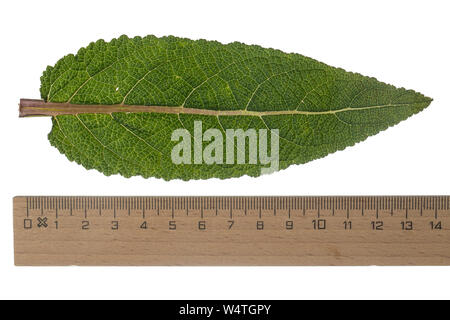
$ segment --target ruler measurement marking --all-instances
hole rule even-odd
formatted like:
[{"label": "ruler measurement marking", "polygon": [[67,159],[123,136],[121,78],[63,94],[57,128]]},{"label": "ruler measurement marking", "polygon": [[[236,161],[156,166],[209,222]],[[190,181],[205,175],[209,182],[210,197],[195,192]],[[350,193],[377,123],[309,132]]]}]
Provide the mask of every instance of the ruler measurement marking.
[{"label": "ruler measurement marking", "polygon": [[[98,210],[101,216],[102,209],[111,210],[115,218],[119,211],[126,211],[129,216],[133,207],[144,215],[149,206],[152,196],[148,203],[145,197],[139,198],[134,198],[132,204],[127,203],[127,198],[117,198],[111,197],[107,198],[83,197],[46,197],[42,198],[36,197],[26,197],[24,208],[25,215],[29,218],[31,210],[39,210],[41,216],[53,211],[60,218],[60,211],[71,211],[73,217],[73,209],[82,210],[89,216],[89,210]],[[398,211],[403,211],[406,218],[410,218],[411,211],[417,212],[420,216],[424,216],[426,210],[433,213],[434,218],[439,218],[440,212],[449,211],[448,203],[445,198],[436,197],[428,200],[420,198],[412,199],[401,197],[389,199],[384,204],[382,199],[362,199],[366,201],[356,202],[348,197],[344,199],[344,207],[349,219],[351,210],[365,210],[374,210],[376,216],[380,218],[381,210],[389,210],[392,216]],[[203,200],[197,197],[167,197],[158,202],[154,196],[156,203],[156,211],[169,210],[176,212],[185,208],[189,214],[189,206],[193,210],[198,210],[204,218],[206,209],[218,213],[220,207],[227,208],[234,214],[235,211],[245,213],[253,207],[250,200],[243,198],[228,199],[224,198],[208,198]],[[274,216],[278,216],[280,212],[285,212],[287,217],[292,217],[292,210],[297,208],[293,199],[279,199],[266,197],[258,197],[256,205],[259,217],[263,218],[263,210],[272,210]],[[336,215],[336,209],[342,209],[340,201],[333,198],[321,200],[314,198],[305,200],[305,205],[298,205],[305,216],[307,211],[315,210],[318,216],[323,217],[322,212],[329,211],[332,217]],[[187,200],[189,205],[183,205]]]},{"label": "ruler measurement marking", "polygon": [[273,214],[275,216],[276,216],[277,210],[277,201],[274,202],[272,199]]},{"label": "ruler measurement marking", "polygon": [[376,218],[378,221],[379,217],[379,202],[377,198],[376,205]]},{"label": "ruler measurement marking", "polygon": [[[147,200],[146,198],[142,206],[142,218],[145,219],[146,219],[146,209],[149,209],[147,208],[148,204]],[[130,212],[128,209],[128,213],[130,216]]]},{"label": "ruler measurement marking", "polygon": [[261,203],[260,201],[259,210],[259,218],[260,220],[262,216],[262,212]]}]

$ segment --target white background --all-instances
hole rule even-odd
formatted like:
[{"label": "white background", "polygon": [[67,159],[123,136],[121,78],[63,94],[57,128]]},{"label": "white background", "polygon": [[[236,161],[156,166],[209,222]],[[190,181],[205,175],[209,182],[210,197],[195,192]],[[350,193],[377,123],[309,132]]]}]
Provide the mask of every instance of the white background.
[{"label": "white background", "polygon": [[[1,55],[0,84],[1,102],[0,255],[0,298],[235,298],[450,298],[450,268],[442,267],[338,267],[241,268],[236,267],[68,268],[45,268],[13,267],[12,197],[16,195],[275,195],[450,194],[449,149],[450,117],[449,56],[450,6],[448,1],[281,1],[131,1],[78,1],[2,1],[0,5]],[[237,41],[301,53],[332,65],[378,78],[385,82],[419,91],[435,99],[430,107],[414,117],[355,146],[302,166],[293,166],[286,170],[265,177],[183,182],[136,178],[108,177],[70,162],[48,143],[47,136],[51,126],[50,118],[18,118],[18,98],[39,98],[40,75],[47,65],[52,65],[60,58],[100,38],[109,40],[122,34],[130,36],[151,34],[211,39],[225,42]]]}]

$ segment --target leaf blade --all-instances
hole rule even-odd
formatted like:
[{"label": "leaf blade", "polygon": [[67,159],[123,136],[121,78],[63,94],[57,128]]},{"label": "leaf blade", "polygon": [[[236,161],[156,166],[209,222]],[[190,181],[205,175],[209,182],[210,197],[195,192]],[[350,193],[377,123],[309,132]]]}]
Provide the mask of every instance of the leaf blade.
[{"label": "leaf blade", "polygon": [[204,165],[174,165],[169,156],[174,144],[170,138],[174,129],[185,128],[194,136],[193,121],[202,120],[204,128],[217,128],[223,133],[228,129],[279,129],[280,147],[280,169],[314,160],[361,141],[403,120],[427,107],[432,100],[411,90],[399,89],[373,79],[332,67],[297,54],[286,54],[281,51],[236,43],[224,45],[217,42],[201,40],[195,41],[173,37],[159,38],[151,36],[143,38],[121,37],[110,42],[99,41],[73,55],[66,56],[53,67],[48,67],[41,79],[41,97],[49,102],[95,105],[134,105],[170,107],[172,112],[87,114],[55,116],[49,141],[71,160],[91,169],[96,169],[108,175],[118,173],[127,177],[137,175],[167,179],[179,178],[184,180],[195,179],[239,177],[243,175],[258,176],[263,165]]}]

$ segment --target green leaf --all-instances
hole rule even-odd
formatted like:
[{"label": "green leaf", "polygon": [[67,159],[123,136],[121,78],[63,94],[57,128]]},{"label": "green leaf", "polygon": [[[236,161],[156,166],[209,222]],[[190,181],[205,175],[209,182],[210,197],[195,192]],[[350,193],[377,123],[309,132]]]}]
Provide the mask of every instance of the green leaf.
[{"label": "green leaf", "polygon": [[[214,41],[194,40],[172,37],[157,38],[153,36],[130,38],[123,36],[110,42],[99,41],[79,50],[77,54],[65,56],[53,67],[48,67],[41,79],[41,96],[46,102],[65,103],[80,105],[111,105],[111,113],[53,115],[53,128],[49,135],[50,142],[71,161],[75,161],[88,169],[95,169],[107,175],[118,174],[128,177],[137,175],[167,179],[197,179],[238,177],[243,175],[258,176],[268,165],[257,159],[257,163],[249,163],[250,151],[245,148],[246,160],[244,164],[232,163],[215,163],[194,163],[194,124],[201,120],[202,132],[214,127],[223,134],[224,155],[226,142],[230,140],[225,134],[226,129],[254,129],[279,130],[267,132],[268,153],[276,150],[270,144],[273,136],[279,141],[279,170],[294,164],[302,164],[353,145],[403,120],[427,107],[432,100],[411,90],[399,89],[371,78],[332,67],[307,57],[235,42],[225,45]],[[170,155],[179,142],[170,140],[175,129],[187,129],[192,138],[191,164],[175,164]],[[147,112],[131,112],[135,106],[157,106]],[[200,142],[203,151],[209,145],[209,141]],[[233,152],[235,160],[240,149],[237,145]],[[262,136],[258,136],[258,143],[261,147]]]}]

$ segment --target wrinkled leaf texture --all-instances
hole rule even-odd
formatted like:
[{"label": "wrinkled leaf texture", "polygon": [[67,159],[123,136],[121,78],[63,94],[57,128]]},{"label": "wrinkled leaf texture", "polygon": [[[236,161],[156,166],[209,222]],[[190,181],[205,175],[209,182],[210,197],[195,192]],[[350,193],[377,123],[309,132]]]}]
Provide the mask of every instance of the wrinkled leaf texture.
[{"label": "wrinkled leaf texture", "polygon": [[126,113],[61,115],[53,117],[53,127],[49,135],[50,143],[70,159],[89,169],[95,169],[107,175],[120,174],[126,177],[135,176],[190,180],[197,179],[238,177],[243,175],[258,176],[261,172],[261,164],[174,164],[171,160],[171,151],[176,142],[171,142],[171,133],[178,128],[185,128],[193,134],[194,121],[202,120],[204,130],[209,128],[228,129],[279,129],[279,166],[281,170],[293,164],[302,164],[350,146],[394,125],[427,107],[432,99],[413,91],[395,87],[361,75],[332,67],[302,55],[238,43],[223,44],[213,41],[184,39],[171,36],[159,38],[152,36],[130,38],[122,36],[109,42],[101,40],[80,49],[76,55],[67,55],[52,67],[48,67],[41,78],[41,97],[46,101],[85,104],[168,106],[218,111],[241,110],[241,115],[219,115],[152,113]]}]

